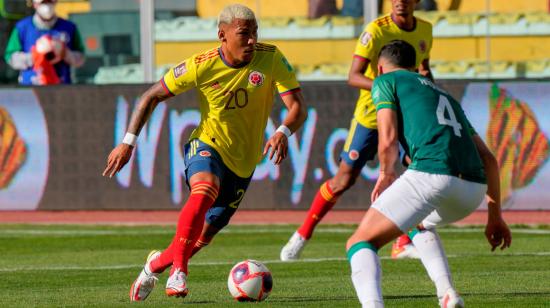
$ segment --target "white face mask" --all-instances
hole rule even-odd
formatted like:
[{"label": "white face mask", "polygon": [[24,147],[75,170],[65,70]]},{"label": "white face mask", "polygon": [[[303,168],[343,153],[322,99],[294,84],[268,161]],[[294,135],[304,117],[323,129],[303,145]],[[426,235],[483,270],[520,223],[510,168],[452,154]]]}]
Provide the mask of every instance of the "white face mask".
[{"label": "white face mask", "polygon": [[55,5],[52,3],[42,3],[44,4],[39,4],[37,8],[36,9],[37,14],[44,20],[50,20],[54,17],[55,13]]}]

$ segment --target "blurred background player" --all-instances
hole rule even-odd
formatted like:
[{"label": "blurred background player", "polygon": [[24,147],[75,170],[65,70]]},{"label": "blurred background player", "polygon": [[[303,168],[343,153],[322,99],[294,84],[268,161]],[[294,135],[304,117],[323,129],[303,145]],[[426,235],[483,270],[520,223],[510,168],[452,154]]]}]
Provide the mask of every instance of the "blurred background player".
[{"label": "blurred background player", "polygon": [[[391,41],[401,39],[411,44],[416,50],[416,59],[415,68],[423,75],[431,79],[432,77],[429,67],[429,57],[432,44],[432,27],[430,23],[413,16],[415,7],[420,0],[392,0],[392,13],[379,18],[368,24],[358,40],[350,70],[348,80],[349,85],[360,89],[360,95],[356,107],[347,139],[340,157],[341,161],[336,175],[322,184],[313,201],[303,223],[293,235],[281,251],[280,257],[282,261],[296,260],[313,233],[316,226],[333,206],[344,192],[353,186],[366,162],[373,159],[376,155],[378,138],[376,119],[376,111],[372,102],[371,91],[373,80],[377,74],[378,55],[382,47]],[[392,249],[392,258],[416,257],[416,252],[407,235],[404,235],[397,240]]]},{"label": "blurred background player", "polygon": [[5,53],[5,60],[13,69],[20,70],[18,81],[22,85],[71,84],[71,67],[79,67],[85,62],[84,49],[81,38],[76,25],[72,22],[56,16],[55,10],[56,0],[33,0],[34,14],[19,21],[16,25],[10,36]]},{"label": "blurred background player", "polygon": [[[412,71],[415,65],[415,49],[405,41],[394,41],[382,48],[378,64],[379,77],[375,79],[373,86],[373,96],[376,107],[379,136],[378,155],[380,162],[380,175],[371,196],[372,204],[355,232],[348,240],[347,253],[351,266],[353,283],[360,301],[363,307],[383,307],[381,288],[381,270],[377,251],[387,243],[403,233],[412,229],[411,236],[429,276],[435,284],[441,307],[464,307],[464,302],[454,289],[446,257],[435,227],[454,222],[466,217],[479,206],[485,194],[487,194],[489,217],[486,228],[486,236],[493,250],[500,245],[502,250],[511,245],[511,233],[501,216],[498,166],[497,161],[469,123],[459,103],[444,91],[436,87],[431,80]],[[412,161],[407,171],[397,179],[395,165],[399,158],[399,141]]]},{"label": "blurred background player", "polygon": [[108,165],[103,174],[111,177],[122,168],[130,158],[137,136],[158,103],[166,99],[195,87],[200,93],[201,122],[191,135],[190,140],[185,146],[186,177],[191,193],[179,216],[176,233],[170,246],[161,253],[153,251],[148,257],[144,268],[132,286],[130,296],[132,301],[144,300],[152,291],[159,273],[172,266],[165,290],[168,296],[183,297],[187,295],[188,259],[199,249],[210,242],[215,234],[228,223],[240,203],[249,184],[256,165],[260,161],[267,120],[272,108],[274,90],[278,91],[288,111],[283,123],[265,145],[263,152],[278,165],[287,155],[288,137],[302,125],[306,117],[303,100],[294,71],[281,52],[273,45],[257,43],[257,23],[254,13],[247,7],[235,4],[224,8],[218,18],[218,36],[222,46],[193,56],[168,71],[165,76],[142,95],[139,106],[134,113],[125,138],[109,155]]}]

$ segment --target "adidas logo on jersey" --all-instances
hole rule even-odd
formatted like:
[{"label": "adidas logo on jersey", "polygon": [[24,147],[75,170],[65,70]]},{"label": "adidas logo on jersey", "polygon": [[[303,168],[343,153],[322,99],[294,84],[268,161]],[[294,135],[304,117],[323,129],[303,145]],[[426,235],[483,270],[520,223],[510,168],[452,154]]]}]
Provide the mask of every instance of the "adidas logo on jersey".
[{"label": "adidas logo on jersey", "polygon": [[211,88],[215,89],[216,90],[222,89],[221,88],[221,87],[219,83],[220,82],[215,81],[215,82],[211,84]]}]

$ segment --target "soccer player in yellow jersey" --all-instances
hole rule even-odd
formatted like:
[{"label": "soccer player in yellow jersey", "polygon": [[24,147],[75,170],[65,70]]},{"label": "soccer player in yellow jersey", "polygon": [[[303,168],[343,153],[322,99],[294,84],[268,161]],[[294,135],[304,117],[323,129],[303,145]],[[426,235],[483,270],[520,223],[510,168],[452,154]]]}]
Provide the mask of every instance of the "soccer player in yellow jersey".
[{"label": "soccer player in yellow jersey", "polygon": [[[419,0],[391,0],[392,6],[391,14],[378,18],[367,25],[357,42],[347,82],[352,86],[360,89],[360,95],[356,107],[347,139],[340,157],[341,161],[336,175],[322,184],[311,205],[305,220],[281,251],[280,258],[284,261],[296,260],[312,235],[315,227],[329,210],[333,207],[339,197],[354,184],[366,162],[373,159],[377,151],[378,137],[377,128],[376,111],[372,101],[370,90],[377,73],[378,54],[383,46],[394,40],[403,40],[414,46],[416,53],[416,68],[422,75],[432,78],[429,66],[429,56],[432,44],[432,24],[413,16],[414,9]],[[398,239],[392,250],[392,257],[396,258],[407,257],[415,257],[416,252],[408,237],[404,235]]]},{"label": "soccer player in yellow jersey", "polygon": [[[257,43],[257,23],[253,12],[247,7],[235,4],[224,8],[218,18],[218,36],[221,42],[221,47],[190,57],[171,69],[162,79],[143,94],[138,107],[132,116],[126,137],[110,154],[104,175],[112,176],[122,168],[129,159],[138,134],[155,107],[161,101],[195,87],[199,91],[201,120],[185,147],[186,177],[191,193],[180,213],[175,236],[169,247],[161,252],[152,250],[142,271],[131,287],[130,296],[132,301],[144,300],[150,294],[161,272],[172,265],[165,291],[168,296],[183,297],[187,295],[188,260],[199,249],[209,243],[215,234],[228,223],[243,197],[262,152],[278,165],[287,155],[287,138],[302,125],[306,117],[305,108],[293,68],[275,46]],[[272,109],[273,96],[276,89],[288,109],[288,113],[282,124],[262,148],[267,119]]]}]

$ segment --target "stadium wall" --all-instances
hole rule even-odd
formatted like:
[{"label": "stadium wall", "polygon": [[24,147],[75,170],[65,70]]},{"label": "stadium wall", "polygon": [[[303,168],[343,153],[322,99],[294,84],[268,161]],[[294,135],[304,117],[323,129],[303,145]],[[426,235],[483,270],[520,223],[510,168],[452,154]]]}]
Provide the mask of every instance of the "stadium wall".
[{"label": "stadium wall", "polygon": [[[59,86],[32,88],[0,88],[0,210],[153,210],[178,208],[189,193],[185,185],[182,147],[199,118],[197,95],[194,91],[185,93],[159,105],[140,137],[134,158],[115,178],[109,179],[101,176],[108,153],[123,137],[131,112],[140,93],[146,89],[146,85],[116,85],[112,86]],[[550,209],[550,171],[549,156],[550,112],[547,103],[550,99],[550,80],[533,82],[520,81],[494,82],[445,81],[439,83],[461,101],[474,127],[493,149],[501,165],[502,195],[507,210]],[[289,140],[289,158],[279,167],[265,160],[259,163],[249,190],[240,207],[251,209],[306,209],[321,183],[336,172],[339,154],[347,135],[357,93],[343,82],[304,82],[302,88],[308,104],[308,119],[302,129]],[[367,207],[378,170],[376,163],[370,163],[363,170],[358,182],[339,202],[338,209],[359,209]],[[273,110],[266,129],[266,136],[272,135],[285,113],[280,102]]]}]

